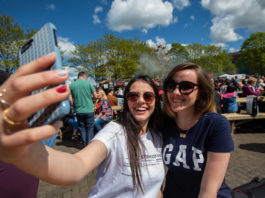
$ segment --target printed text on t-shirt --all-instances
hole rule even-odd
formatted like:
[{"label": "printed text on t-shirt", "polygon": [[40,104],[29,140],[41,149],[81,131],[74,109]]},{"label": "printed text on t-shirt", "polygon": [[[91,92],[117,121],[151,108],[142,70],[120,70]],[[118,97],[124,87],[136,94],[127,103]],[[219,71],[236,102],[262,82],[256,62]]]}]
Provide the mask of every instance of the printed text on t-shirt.
[{"label": "printed text on t-shirt", "polygon": [[[178,152],[173,162],[173,165],[176,166],[181,166],[181,164],[183,168],[190,169],[190,167],[187,163],[186,157],[187,151],[186,153],[187,148],[187,145],[179,145],[179,147]],[[204,157],[201,150],[198,149],[192,146],[192,151],[194,152],[192,153],[193,169],[195,171],[202,171],[201,167],[198,165],[204,163]],[[167,144],[164,149],[163,154],[164,163],[167,165],[171,164],[170,163],[172,152],[174,148],[173,144]]]}]

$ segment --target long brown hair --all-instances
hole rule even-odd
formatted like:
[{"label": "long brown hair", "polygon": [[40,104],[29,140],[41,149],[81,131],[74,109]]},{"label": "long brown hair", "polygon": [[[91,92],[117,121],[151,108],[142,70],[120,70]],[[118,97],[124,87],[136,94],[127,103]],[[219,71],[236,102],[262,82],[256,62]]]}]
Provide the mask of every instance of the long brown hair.
[{"label": "long brown hair", "polygon": [[199,90],[198,97],[198,98],[195,103],[195,113],[202,113],[206,111],[209,111],[216,112],[216,109],[214,99],[214,88],[212,83],[208,75],[203,69],[203,68],[198,65],[194,63],[184,63],[176,66],[170,71],[168,75],[164,81],[163,87],[164,91],[163,104],[163,109],[166,114],[170,117],[174,119],[175,118],[175,114],[172,110],[169,103],[167,96],[167,88],[166,88],[168,81],[172,79],[175,74],[176,73],[183,70],[190,69],[195,71],[197,75],[197,82]]},{"label": "long brown hair", "polygon": [[148,129],[151,129],[151,136],[153,132],[154,133],[161,138],[160,132],[161,116],[161,109],[159,96],[157,87],[149,76],[145,75],[140,75],[140,76],[133,78],[128,84],[125,89],[123,99],[124,97],[124,105],[123,110],[120,115],[118,122],[124,127],[126,135],[127,141],[127,149],[132,176],[133,184],[136,188],[144,192],[142,184],[141,172],[140,165],[141,155],[143,150],[140,148],[144,148],[140,139],[140,132],[142,128],[137,120],[133,116],[130,112],[128,105],[127,95],[130,90],[130,88],[134,82],[138,81],[142,81],[148,84],[153,88],[155,95],[155,107],[154,111],[149,120],[148,125]]}]

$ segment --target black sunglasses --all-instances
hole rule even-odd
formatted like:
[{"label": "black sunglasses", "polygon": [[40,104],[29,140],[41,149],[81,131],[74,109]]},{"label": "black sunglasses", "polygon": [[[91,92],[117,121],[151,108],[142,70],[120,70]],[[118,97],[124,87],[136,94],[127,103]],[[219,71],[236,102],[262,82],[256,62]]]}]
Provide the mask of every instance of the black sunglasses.
[{"label": "black sunglasses", "polygon": [[[132,103],[137,102],[138,98],[139,100],[140,94],[137,92],[128,92],[126,97],[128,101],[132,102],[134,102]],[[143,96],[144,100],[146,103],[150,103],[154,101],[155,97],[155,94],[152,92],[144,92]]]},{"label": "black sunglasses", "polygon": [[168,81],[166,85],[166,88],[168,92],[173,92],[176,88],[178,85],[179,92],[183,95],[188,95],[194,91],[194,87],[197,86],[198,88],[198,85],[194,83],[189,81],[185,81],[177,82],[171,79],[171,80]]}]

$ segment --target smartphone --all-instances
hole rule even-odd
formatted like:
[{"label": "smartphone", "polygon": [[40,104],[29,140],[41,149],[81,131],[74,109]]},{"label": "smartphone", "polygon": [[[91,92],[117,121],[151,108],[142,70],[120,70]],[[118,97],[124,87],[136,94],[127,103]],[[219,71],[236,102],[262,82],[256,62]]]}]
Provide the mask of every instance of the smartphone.
[{"label": "smartphone", "polygon": [[[54,52],[56,53],[56,59],[55,63],[46,70],[53,70],[62,69],[62,63],[61,58],[60,51],[58,47],[56,36],[56,27],[51,23],[46,23],[40,30],[34,34],[31,38],[19,51],[19,65],[21,66],[49,53]],[[29,127],[35,127],[43,125],[52,123],[68,114],[70,111],[70,104],[68,98],[62,101],[44,108],[39,111],[31,116],[28,120]],[[35,94],[57,85],[49,86],[35,91],[30,94]]]}]

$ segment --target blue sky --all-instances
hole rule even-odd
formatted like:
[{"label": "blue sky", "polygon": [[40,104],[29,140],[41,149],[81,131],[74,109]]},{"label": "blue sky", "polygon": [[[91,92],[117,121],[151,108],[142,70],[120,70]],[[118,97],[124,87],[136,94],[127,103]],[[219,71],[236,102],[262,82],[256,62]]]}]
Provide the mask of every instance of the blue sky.
[{"label": "blue sky", "polygon": [[59,44],[67,53],[70,56],[75,44],[85,44],[90,40],[95,40],[102,37],[106,33],[112,33],[119,37],[130,39],[135,36],[151,45],[160,44],[166,45],[170,47],[171,43],[177,42],[183,44],[192,44],[196,42],[205,45],[214,44],[222,47],[230,52],[239,50],[244,40],[249,37],[251,33],[265,31],[265,0],[167,0],[169,1],[160,0],[66,0],[0,0],[0,14],[9,15],[24,29],[28,26],[36,30],[46,23],[51,21],[57,28],[57,35],[59,38]]}]

